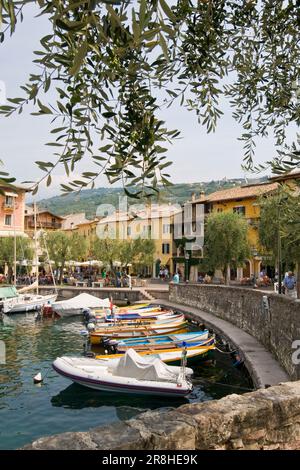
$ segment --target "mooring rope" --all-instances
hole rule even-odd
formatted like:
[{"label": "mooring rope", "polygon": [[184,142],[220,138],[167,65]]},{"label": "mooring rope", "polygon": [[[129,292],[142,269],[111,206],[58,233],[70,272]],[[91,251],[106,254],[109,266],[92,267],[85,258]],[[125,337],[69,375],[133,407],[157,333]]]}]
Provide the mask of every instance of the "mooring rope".
[{"label": "mooring rope", "polygon": [[199,383],[200,384],[202,383],[203,385],[207,384],[214,385],[220,385],[226,387],[235,388],[246,391],[255,391],[255,388],[252,388],[244,387],[232,384],[229,384],[218,382],[213,381],[205,379],[192,379],[193,383],[195,384]]},{"label": "mooring rope", "polygon": [[215,345],[215,349],[221,353],[226,354],[231,354],[238,351],[238,349],[237,349],[230,351],[223,351],[216,346]]}]

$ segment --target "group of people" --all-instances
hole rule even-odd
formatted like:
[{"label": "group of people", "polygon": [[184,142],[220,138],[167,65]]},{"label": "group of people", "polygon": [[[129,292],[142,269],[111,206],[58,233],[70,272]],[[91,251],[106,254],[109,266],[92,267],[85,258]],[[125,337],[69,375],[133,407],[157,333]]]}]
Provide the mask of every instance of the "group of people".
[{"label": "group of people", "polygon": [[169,269],[166,267],[160,267],[159,274],[159,278],[164,281],[169,279]]},{"label": "group of people", "polygon": [[212,277],[207,274],[207,272],[203,277],[203,274],[199,273],[198,274],[198,282],[202,284],[204,284],[202,283],[208,284],[212,282]]},{"label": "group of people", "polygon": [[[116,287],[127,287],[132,288],[131,275],[126,272],[127,271],[121,272],[119,269],[116,274],[115,283],[116,281]],[[113,279],[108,278],[108,282],[114,283],[113,280]]]}]

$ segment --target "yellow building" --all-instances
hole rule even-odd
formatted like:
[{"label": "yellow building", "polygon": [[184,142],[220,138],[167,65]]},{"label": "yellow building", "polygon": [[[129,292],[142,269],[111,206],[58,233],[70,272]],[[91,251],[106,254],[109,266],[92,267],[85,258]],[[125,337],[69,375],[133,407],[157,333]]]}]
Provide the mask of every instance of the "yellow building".
[{"label": "yellow building", "polygon": [[205,215],[214,212],[236,212],[245,217],[248,223],[248,239],[251,251],[251,255],[248,260],[245,260],[244,266],[237,269],[234,277],[239,280],[245,277],[249,277],[253,274],[258,277],[261,269],[263,260],[262,255],[262,251],[259,242],[258,228],[260,215],[260,211],[259,198],[264,195],[276,191],[278,184],[277,182],[266,182],[268,183],[255,184],[231,188],[215,192],[207,196],[203,195],[199,198],[191,201],[192,205],[200,204],[204,204],[205,208]]},{"label": "yellow building", "polygon": [[97,232],[98,236],[107,236],[121,240],[131,240],[139,238],[148,239],[152,239],[155,244],[155,249],[153,267],[145,267],[143,274],[158,278],[160,268],[167,268],[170,274],[173,270],[172,256],[174,252],[173,227],[173,218],[175,214],[181,212],[180,206],[151,204],[150,206],[138,208],[129,208],[129,212],[117,211],[99,220],[97,224]]},{"label": "yellow building", "polygon": [[67,233],[72,233],[73,230],[76,230],[78,225],[88,223],[91,221],[86,218],[85,213],[76,213],[74,214],[69,214],[65,216],[64,216],[62,224],[62,230],[66,232]]}]

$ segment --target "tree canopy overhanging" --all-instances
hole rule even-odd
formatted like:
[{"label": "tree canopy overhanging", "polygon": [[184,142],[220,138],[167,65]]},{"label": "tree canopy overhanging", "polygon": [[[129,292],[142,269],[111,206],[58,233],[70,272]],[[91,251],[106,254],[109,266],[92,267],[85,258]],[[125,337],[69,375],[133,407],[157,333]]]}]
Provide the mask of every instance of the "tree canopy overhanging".
[{"label": "tree canopy overhanging", "polygon": [[[27,103],[34,102],[37,116],[48,115],[52,118],[51,141],[46,143],[55,149],[53,161],[36,162],[45,175],[40,179],[51,185],[51,175],[56,167],[63,164],[67,176],[71,175],[78,162],[86,159],[86,170],[81,177],[61,186],[67,192],[86,187],[92,187],[99,174],[105,174],[110,182],[122,181],[127,192],[136,196],[157,190],[157,184],[169,184],[167,153],[166,145],[180,136],[179,130],[169,130],[160,117],[160,110],[177,102],[195,114],[196,120],[210,132],[214,131],[221,116],[223,96],[229,100],[235,118],[242,128],[241,139],[244,143],[244,168],[255,169],[254,156],[256,138],[274,133],[279,156],[268,162],[274,172],[288,171],[299,164],[299,154],[296,142],[291,149],[285,148],[286,130],[291,123],[300,124],[299,50],[300,0],[176,0],[172,1],[162,0],[117,1],[111,0],[0,0],[0,40],[3,46],[9,34],[13,34],[29,4],[35,4],[41,15],[46,15],[51,25],[51,33],[42,38],[40,50],[35,52],[37,67],[22,88],[23,97],[10,98],[0,111],[5,116],[21,112]],[[52,87],[56,93],[56,101],[48,103],[45,95]],[[34,191],[38,191],[38,183],[34,183]]]}]

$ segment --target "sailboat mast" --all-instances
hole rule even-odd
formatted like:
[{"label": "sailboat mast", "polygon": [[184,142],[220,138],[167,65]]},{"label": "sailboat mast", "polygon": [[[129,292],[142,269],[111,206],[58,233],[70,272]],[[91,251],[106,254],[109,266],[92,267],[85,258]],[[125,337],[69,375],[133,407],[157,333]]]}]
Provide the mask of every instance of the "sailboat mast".
[{"label": "sailboat mast", "polygon": [[37,291],[37,295],[39,292],[39,286],[38,288],[39,282],[39,277],[38,258],[38,252],[37,233],[37,213],[36,204],[34,201],[34,231],[35,249],[35,259],[36,273]]},{"label": "sailboat mast", "polygon": [[13,213],[14,231],[14,255],[13,272],[14,286],[16,286],[17,282],[17,249],[16,230],[16,213],[15,215],[16,207],[16,202],[14,197],[13,200]]}]

